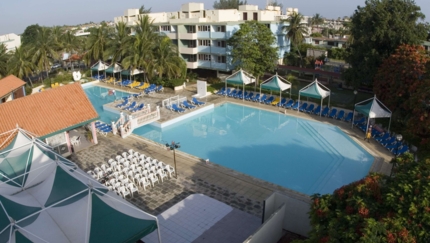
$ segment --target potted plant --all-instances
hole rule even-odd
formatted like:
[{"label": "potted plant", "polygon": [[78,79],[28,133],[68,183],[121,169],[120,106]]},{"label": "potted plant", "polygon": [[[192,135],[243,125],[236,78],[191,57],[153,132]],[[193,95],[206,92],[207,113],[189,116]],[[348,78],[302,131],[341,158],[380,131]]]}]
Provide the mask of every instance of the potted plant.
[{"label": "potted plant", "polygon": [[91,130],[87,130],[85,135],[87,140],[91,142],[92,144],[93,142],[93,135]]}]

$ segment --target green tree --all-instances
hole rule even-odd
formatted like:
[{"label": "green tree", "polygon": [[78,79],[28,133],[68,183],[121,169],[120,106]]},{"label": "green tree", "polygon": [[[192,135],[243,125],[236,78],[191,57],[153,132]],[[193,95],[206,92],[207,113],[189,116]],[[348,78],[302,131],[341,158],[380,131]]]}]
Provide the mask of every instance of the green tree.
[{"label": "green tree", "polygon": [[8,75],[8,62],[10,58],[10,54],[7,51],[7,49],[4,43],[1,43],[0,46],[0,78],[2,78]]},{"label": "green tree", "polygon": [[215,9],[238,9],[239,5],[245,5],[247,4],[247,0],[242,1],[240,0],[220,0],[214,2],[213,7]]},{"label": "green tree", "polygon": [[154,52],[153,68],[157,71],[160,79],[164,74],[167,78],[176,77],[180,77],[185,75],[186,69],[186,63],[182,58],[178,56],[178,52],[176,46],[172,43],[171,39],[165,36],[161,36],[155,47]]},{"label": "green tree", "polygon": [[313,31],[313,26],[317,26],[318,31],[320,30],[319,27],[320,25],[324,23],[324,18],[318,13],[316,13],[310,20],[310,24]]},{"label": "green tree", "polygon": [[153,8],[145,9],[144,5],[142,5],[139,9],[139,14],[146,14],[151,13],[151,9]]},{"label": "green tree", "polygon": [[279,7],[280,7],[280,8],[282,12],[283,6],[284,5],[276,0],[273,0],[269,2],[268,5],[268,6]]},{"label": "green tree", "polygon": [[228,41],[228,45],[232,48],[231,55],[232,53],[232,64],[239,68],[242,68],[254,75],[258,80],[266,71],[273,71],[276,66],[278,58],[277,47],[274,47],[276,39],[274,35],[266,25],[255,21],[249,21],[240,25],[240,29],[236,32],[233,35]]},{"label": "green tree", "polygon": [[[22,79],[25,77],[27,77],[33,72],[35,67],[32,61],[31,52],[27,49],[30,48],[23,45],[19,46],[21,47],[15,48],[15,49],[12,54],[8,63],[9,71],[9,73],[14,75],[19,78]],[[30,83],[32,87],[33,85],[30,79]]]},{"label": "green tree", "polygon": [[46,71],[46,72],[49,77],[49,72],[51,64],[51,60],[58,58],[58,53],[55,51],[58,49],[57,44],[54,40],[51,35],[51,29],[44,27],[37,31],[36,37],[34,41],[31,45],[32,60],[36,67],[40,70]]},{"label": "green tree", "polygon": [[395,159],[397,165],[394,169],[394,177],[376,174],[372,174],[361,180],[339,188],[333,194],[321,195],[317,194],[312,196],[313,201],[310,214],[312,229],[306,242],[387,242],[391,243],[400,242],[429,242],[430,236],[430,187],[428,180],[430,176],[430,160],[425,158],[415,163],[413,155],[407,154]]},{"label": "green tree", "polygon": [[37,32],[41,30],[43,28],[37,24],[34,25],[31,25],[26,27],[26,28],[21,36],[21,39],[22,45],[29,45],[35,41],[37,34]]},{"label": "green tree", "polygon": [[115,30],[116,30],[110,37],[108,41],[106,50],[104,54],[104,58],[105,60],[110,59],[112,59],[112,62],[120,62],[125,54],[128,46],[131,42],[132,38],[130,35],[130,28],[124,22],[120,22],[115,25]]},{"label": "green tree", "polygon": [[56,51],[60,51],[63,50],[63,33],[64,33],[63,29],[59,26],[55,26],[51,28],[50,32],[51,38],[53,43],[55,43],[55,47]]},{"label": "green tree", "polygon": [[[81,47],[81,43],[76,36],[75,37],[74,31],[66,31],[61,37],[62,49],[66,52],[70,53],[69,57],[73,56],[71,55],[79,53]],[[73,69],[72,61],[70,57],[70,65]]]},{"label": "green tree", "polygon": [[[299,46],[303,41],[304,40],[304,36],[308,34],[307,24],[303,21],[304,18],[302,14],[294,12],[294,13],[290,15],[286,21],[287,21],[288,25],[283,28],[287,31],[286,32],[285,38],[290,42],[293,47],[295,47],[302,63],[302,56],[299,50]],[[302,66],[301,63],[300,66]]]},{"label": "green tree", "polygon": [[85,55],[85,59],[88,65],[93,61],[96,60],[103,60],[104,54],[107,48],[108,43],[109,39],[109,31],[108,26],[104,24],[99,27],[100,28],[95,28],[90,30],[90,34],[88,37],[86,45],[87,52]]},{"label": "green tree", "polygon": [[350,26],[350,30],[353,41],[349,46],[346,60],[351,66],[344,74],[344,78],[348,84],[357,87],[363,82],[371,85],[374,77],[383,60],[391,55],[400,44],[408,44],[412,45],[419,44],[424,40],[429,32],[429,28],[427,24],[419,21],[425,17],[413,0],[366,0],[364,7],[358,7],[352,16]]}]

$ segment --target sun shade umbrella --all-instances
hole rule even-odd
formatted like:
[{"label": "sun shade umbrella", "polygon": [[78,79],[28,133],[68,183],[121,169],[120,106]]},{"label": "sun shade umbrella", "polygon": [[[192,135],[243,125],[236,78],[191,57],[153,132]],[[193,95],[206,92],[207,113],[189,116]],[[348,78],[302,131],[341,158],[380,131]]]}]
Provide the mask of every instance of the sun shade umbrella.
[{"label": "sun shade umbrella", "polygon": [[[240,70],[227,77],[225,81],[225,88],[227,91],[227,83],[242,85],[243,87],[243,95],[244,93],[244,86],[248,84],[253,83],[256,81],[255,77],[241,69]],[[243,100],[244,100],[244,95],[242,96]]]},{"label": "sun shade umbrella", "polygon": [[[368,118],[367,124],[369,125],[370,118],[390,118],[389,124],[388,131],[390,130],[391,121],[391,117],[392,113],[381,101],[377,99],[375,94],[375,96],[374,97],[360,102],[354,105],[354,116],[356,111],[363,114],[367,116]],[[353,125],[354,123],[354,117],[353,115],[352,124]],[[366,130],[366,134],[367,134],[368,126],[367,126]]]},{"label": "sun shade umbrella", "polygon": [[[323,85],[316,79],[315,80],[315,81],[301,89],[299,92],[299,96],[298,101],[300,107],[300,96],[304,96],[319,99],[321,99],[321,106],[322,108],[322,103],[324,98],[329,97],[328,106],[330,106],[330,95],[331,91],[327,87]],[[321,115],[322,111],[321,113],[320,111],[320,117]]]},{"label": "sun shade umbrella", "polygon": [[[282,91],[289,89],[291,89],[291,83],[285,79],[281,77],[276,73],[276,75],[275,75],[261,83],[260,88],[260,98],[261,96],[261,89],[265,89],[273,91],[279,91],[280,93],[280,100],[282,100]],[[290,99],[291,97],[291,90],[290,92]]]},{"label": "sun shade umbrella", "polygon": [[100,60],[92,66],[90,67],[91,71],[96,71],[98,72],[98,76],[100,76],[100,71],[106,71],[104,70],[108,69],[108,65]]}]

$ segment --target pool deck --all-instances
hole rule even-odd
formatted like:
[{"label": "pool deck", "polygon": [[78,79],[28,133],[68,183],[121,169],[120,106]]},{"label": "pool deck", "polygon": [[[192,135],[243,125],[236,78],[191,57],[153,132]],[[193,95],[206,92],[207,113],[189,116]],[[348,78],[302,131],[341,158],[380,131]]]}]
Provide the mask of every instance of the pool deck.
[{"label": "pool deck", "polygon": [[[300,200],[310,202],[309,196],[249,176],[212,163],[207,164],[199,158],[182,152],[177,151],[176,156],[178,175],[177,179],[168,179],[152,188],[145,190],[139,187],[139,195],[129,199],[129,201],[145,211],[154,215],[158,215],[192,194],[199,193],[206,195],[242,211],[258,217],[262,217],[263,201],[275,191],[287,194]],[[132,135],[124,139],[111,134],[106,137],[99,136],[99,144],[92,146],[87,149],[79,151],[71,156],[71,160],[75,162],[85,171],[100,165],[120,153],[132,149],[162,161],[173,166],[173,153],[169,151],[163,146],[147,139]],[[337,126],[376,158],[370,171],[389,175],[391,168],[389,162],[393,155],[372,139],[370,143],[363,141],[364,133],[358,129],[352,129],[350,124],[345,122],[295,111],[282,109],[267,105],[212,95],[201,100],[216,105],[228,102],[240,104],[307,119],[314,120]],[[191,86],[177,93],[170,90],[142,97],[140,102],[144,102],[155,105],[163,99],[177,95],[190,97],[196,93],[196,86]],[[161,123],[183,115],[161,108]],[[113,88],[113,86],[101,83],[97,85]],[[123,89],[116,86],[114,88],[130,92],[129,88]],[[152,104],[149,100],[153,100]]]}]

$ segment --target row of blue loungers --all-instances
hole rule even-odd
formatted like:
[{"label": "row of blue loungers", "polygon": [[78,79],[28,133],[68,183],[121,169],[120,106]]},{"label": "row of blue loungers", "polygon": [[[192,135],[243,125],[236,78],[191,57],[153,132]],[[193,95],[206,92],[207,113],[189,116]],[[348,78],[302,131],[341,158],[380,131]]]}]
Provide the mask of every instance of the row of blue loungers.
[{"label": "row of blue loungers", "polygon": [[198,107],[196,106],[200,106],[205,104],[205,102],[199,101],[194,96],[190,102],[189,102],[186,100],[182,102],[178,105],[179,104],[171,104],[171,106],[166,106],[166,108],[172,111],[179,112],[177,113],[182,113],[186,111],[188,109],[194,109]]},{"label": "row of blue loungers", "polygon": [[[409,147],[404,140],[400,141],[396,141],[396,134],[385,131],[381,131],[374,128],[371,133],[373,138],[380,144],[391,152],[395,155],[400,155],[404,153],[409,151]],[[368,118],[363,117],[362,118],[356,121],[354,121],[354,125],[365,133],[367,128],[368,130],[367,119]]]},{"label": "row of blue loungers", "polygon": [[128,111],[133,113],[142,110],[144,107],[144,103],[137,104],[136,100],[132,102],[131,99],[134,95],[132,95],[128,96],[122,97],[123,102],[122,103],[115,106],[117,108],[119,108],[123,110]]},{"label": "row of blue loungers", "polygon": [[109,133],[113,131],[112,128],[112,126],[100,121],[96,121],[95,124],[96,131],[105,136]]}]

